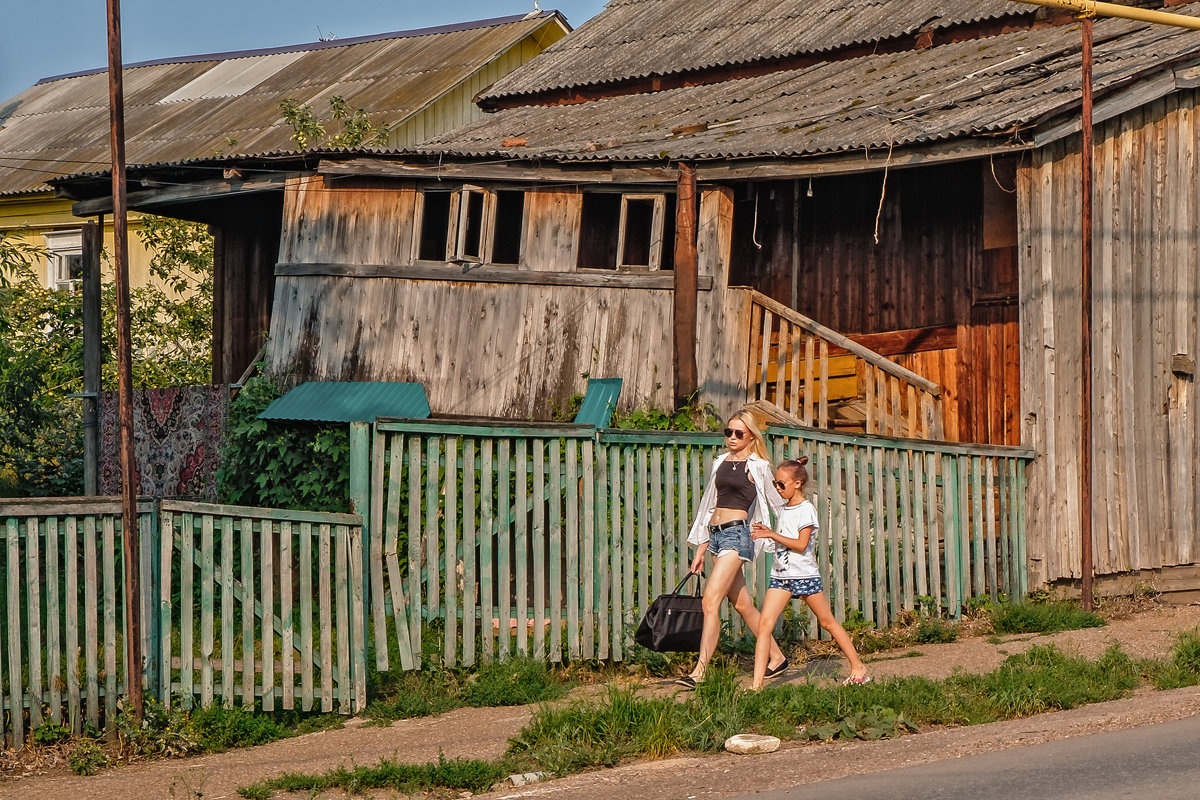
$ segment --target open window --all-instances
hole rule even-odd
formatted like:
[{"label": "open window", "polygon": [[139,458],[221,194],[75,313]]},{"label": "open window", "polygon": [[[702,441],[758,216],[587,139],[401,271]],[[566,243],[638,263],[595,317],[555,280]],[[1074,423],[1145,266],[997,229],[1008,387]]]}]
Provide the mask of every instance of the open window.
[{"label": "open window", "polygon": [[496,191],[473,185],[466,184],[456,189],[427,188],[418,193],[417,226],[420,235],[416,238],[414,258],[423,261],[442,261],[460,263],[493,263],[515,265],[520,262],[524,204],[524,191]]},{"label": "open window", "polygon": [[584,194],[581,216],[580,248],[577,269],[616,269],[632,271],[673,269],[675,197],[664,193],[597,193]]},{"label": "open window", "polygon": [[46,233],[43,236],[45,243],[47,258],[47,271],[48,285],[56,289],[70,291],[77,289],[83,278],[82,234],[80,230]]}]

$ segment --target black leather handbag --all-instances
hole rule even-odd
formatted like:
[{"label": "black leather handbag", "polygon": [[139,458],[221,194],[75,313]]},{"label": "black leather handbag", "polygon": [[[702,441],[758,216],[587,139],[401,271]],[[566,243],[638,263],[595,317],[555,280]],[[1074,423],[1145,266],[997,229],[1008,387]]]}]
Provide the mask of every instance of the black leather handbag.
[{"label": "black leather handbag", "polygon": [[[662,594],[651,603],[635,634],[635,642],[651,651],[699,652],[703,626],[703,614],[699,575],[688,574],[678,585],[673,592]],[[692,577],[697,577],[694,594],[680,593]]]}]

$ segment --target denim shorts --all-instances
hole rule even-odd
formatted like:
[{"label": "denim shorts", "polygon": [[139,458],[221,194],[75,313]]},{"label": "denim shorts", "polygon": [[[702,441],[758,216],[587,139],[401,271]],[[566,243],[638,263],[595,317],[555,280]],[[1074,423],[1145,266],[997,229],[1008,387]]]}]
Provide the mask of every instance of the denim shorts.
[{"label": "denim shorts", "polygon": [[726,552],[735,552],[743,562],[752,562],[754,557],[754,550],[750,535],[749,521],[743,521],[742,524],[730,526],[719,530],[713,530],[714,526],[709,527],[710,538],[708,544],[708,551],[717,557]]},{"label": "denim shorts", "polygon": [[781,589],[790,592],[793,598],[797,598],[817,594],[823,591],[822,579],[818,576],[805,578],[785,579],[772,577],[769,581],[768,589]]}]

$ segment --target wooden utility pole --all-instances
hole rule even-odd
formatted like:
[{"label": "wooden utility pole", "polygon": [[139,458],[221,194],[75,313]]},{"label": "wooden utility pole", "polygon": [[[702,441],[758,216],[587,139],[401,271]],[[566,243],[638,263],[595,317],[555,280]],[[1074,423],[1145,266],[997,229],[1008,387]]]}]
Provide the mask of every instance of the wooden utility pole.
[{"label": "wooden utility pole", "polygon": [[123,100],[123,68],[121,52],[120,0],[107,0],[110,109],[110,136],[114,230],[114,252],[117,298],[116,314],[121,478],[122,493],[126,631],[125,639],[128,670],[126,677],[129,700],[135,717],[140,721],[143,716],[141,629],[141,600],[139,566],[137,495],[138,487],[135,459],[132,400],[130,296],[127,243],[127,217]]},{"label": "wooden utility pole", "polygon": [[1093,18],[1087,15],[1082,21],[1081,183],[1081,382],[1081,455],[1080,459],[1081,523],[1081,602],[1084,610],[1091,611],[1093,606],[1092,504],[1093,500],[1092,457],[1093,446],[1092,435],[1092,335],[1091,312],[1092,303],[1093,177],[1093,103],[1092,82],[1093,42]]},{"label": "wooden utility pole", "polygon": [[698,386],[697,365],[696,359],[698,286],[696,172],[692,165],[682,162],[678,166],[674,260],[674,374],[676,407],[682,407],[695,392]]}]

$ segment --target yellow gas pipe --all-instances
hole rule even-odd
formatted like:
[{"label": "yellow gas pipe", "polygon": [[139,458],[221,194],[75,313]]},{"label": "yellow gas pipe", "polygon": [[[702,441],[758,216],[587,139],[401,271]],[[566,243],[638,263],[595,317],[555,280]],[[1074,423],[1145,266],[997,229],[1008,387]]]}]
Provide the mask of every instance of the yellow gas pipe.
[{"label": "yellow gas pipe", "polygon": [[1094,0],[1015,0],[1019,2],[1070,11],[1083,16],[1096,16],[1113,17],[1200,30],[1200,18],[1169,12],[1138,8]]}]

